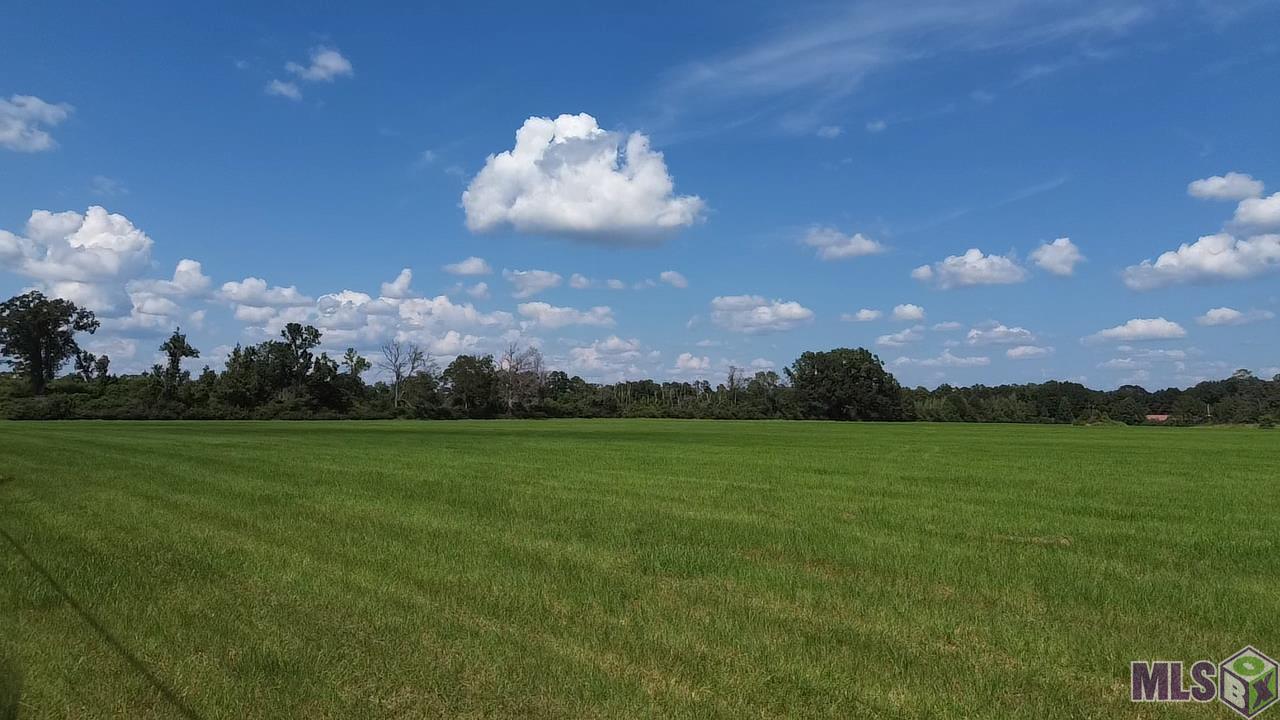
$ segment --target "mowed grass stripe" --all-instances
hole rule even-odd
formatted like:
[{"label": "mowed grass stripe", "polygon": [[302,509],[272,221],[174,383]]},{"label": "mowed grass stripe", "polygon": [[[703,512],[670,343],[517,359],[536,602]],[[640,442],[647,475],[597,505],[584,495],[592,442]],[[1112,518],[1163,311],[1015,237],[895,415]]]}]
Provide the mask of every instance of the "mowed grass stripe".
[{"label": "mowed grass stripe", "polygon": [[[0,427],[0,458],[14,479],[0,485],[1,522],[206,717],[609,717],[877,716],[892,717],[1181,717],[1188,708],[1132,706],[1124,700],[1127,664],[1134,657],[1223,657],[1246,642],[1277,647],[1275,514],[1272,470],[1280,459],[1274,438],[1260,431],[649,421],[555,421],[551,422],[10,424]],[[4,562],[5,649],[26,671],[25,711],[32,717],[166,715],[162,702],[94,643],[10,556]]]}]

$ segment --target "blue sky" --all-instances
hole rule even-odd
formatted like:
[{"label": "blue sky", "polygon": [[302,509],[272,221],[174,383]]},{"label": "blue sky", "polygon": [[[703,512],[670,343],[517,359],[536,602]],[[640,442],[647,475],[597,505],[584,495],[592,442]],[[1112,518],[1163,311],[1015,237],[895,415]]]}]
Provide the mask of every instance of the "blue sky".
[{"label": "blue sky", "polygon": [[229,345],[262,340],[291,319],[320,325],[331,351],[353,346],[371,355],[392,336],[419,343],[445,362],[459,352],[497,352],[512,340],[540,346],[552,365],[597,381],[629,377],[722,379],[728,365],[782,368],[802,350],[861,345],[874,349],[907,385],[1077,379],[1096,387],[1186,385],[1243,367],[1269,376],[1280,371],[1280,151],[1275,130],[1280,108],[1280,2],[1033,2],[982,0],[961,7],[941,2],[814,4],[655,3],[394,10],[247,3],[215,12],[169,4],[21,3],[9,9],[0,60],[0,293],[40,288],[97,309],[104,326],[89,344],[122,371],[149,367],[164,335],[179,324],[215,367]]}]

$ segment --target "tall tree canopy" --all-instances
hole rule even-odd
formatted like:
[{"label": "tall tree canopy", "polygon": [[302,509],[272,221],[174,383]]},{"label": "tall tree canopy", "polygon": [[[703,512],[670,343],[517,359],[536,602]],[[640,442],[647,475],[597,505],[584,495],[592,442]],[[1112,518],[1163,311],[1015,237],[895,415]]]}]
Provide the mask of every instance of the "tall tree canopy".
[{"label": "tall tree canopy", "polygon": [[883,363],[876,355],[865,349],[840,348],[822,352],[805,352],[785,371],[800,404],[807,416],[835,420],[898,420],[903,418],[902,390],[896,379],[884,369]]},{"label": "tall tree canopy", "polygon": [[494,402],[497,378],[497,367],[492,356],[475,357],[466,355],[459,355],[449,365],[442,374],[442,380],[448,391],[453,402],[465,412],[487,408]]},{"label": "tall tree canopy", "polygon": [[181,369],[181,361],[186,358],[198,358],[200,354],[198,350],[189,344],[186,337],[179,328],[175,328],[174,332],[159,348],[166,358],[166,365],[161,369],[158,365],[156,374],[160,376],[162,383],[162,392],[167,397],[171,397],[180,385],[186,382],[189,377],[189,373]]},{"label": "tall tree canopy", "polygon": [[320,344],[321,333],[315,327],[294,322],[290,322],[281,330],[282,346],[287,364],[287,375],[292,386],[299,389],[305,382],[313,364],[314,356],[311,350]]},{"label": "tall tree canopy", "polygon": [[27,376],[36,395],[43,395],[48,382],[54,379],[62,366],[70,359],[78,356],[81,351],[75,339],[76,332],[94,333],[100,325],[92,312],[78,307],[68,300],[47,298],[37,290],[13,297],[0,305],[0,353],[9,358],[16,371]]}]

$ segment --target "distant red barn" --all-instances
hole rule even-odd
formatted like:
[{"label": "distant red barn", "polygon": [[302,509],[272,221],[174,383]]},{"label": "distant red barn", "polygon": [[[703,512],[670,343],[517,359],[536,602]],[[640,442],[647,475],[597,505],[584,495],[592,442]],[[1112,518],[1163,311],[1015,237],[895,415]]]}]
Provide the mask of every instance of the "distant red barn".
[{"label": "distant red barn", "polygon": [[1162,423],[1166,422],[1172,417],[1168,414],[1147,414],[1145,418],[1147,422]]}]

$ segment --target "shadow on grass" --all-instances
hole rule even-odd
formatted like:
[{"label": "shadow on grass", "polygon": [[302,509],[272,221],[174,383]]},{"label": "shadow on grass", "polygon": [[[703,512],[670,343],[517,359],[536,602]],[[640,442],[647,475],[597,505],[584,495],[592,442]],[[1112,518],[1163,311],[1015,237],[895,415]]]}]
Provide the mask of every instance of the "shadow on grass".
[{"label": "shadow on grass", "polygon": [[[92,614],[83,606],[13,537],[1,527],[0,534],[17,552],[20,557],[55,590],[80,618],[96,632],[110,648],[147,681],[181,716],[190,720],[201,720],[200,716],[189,706],[160,678],[126,647]],[[0,720],[16,720],[21,688],[21,675],[15,667],[0,659]]]},{"label": "shadow on grass", "polygon": [[0,657],[0,720],[17,720],[21,693],[22,676],[18,669],[7,659]]}]

